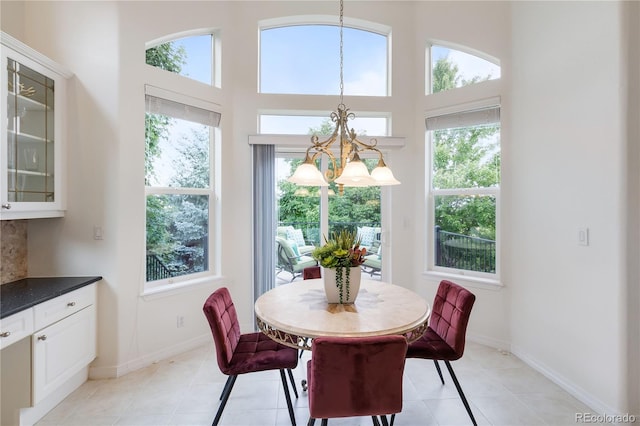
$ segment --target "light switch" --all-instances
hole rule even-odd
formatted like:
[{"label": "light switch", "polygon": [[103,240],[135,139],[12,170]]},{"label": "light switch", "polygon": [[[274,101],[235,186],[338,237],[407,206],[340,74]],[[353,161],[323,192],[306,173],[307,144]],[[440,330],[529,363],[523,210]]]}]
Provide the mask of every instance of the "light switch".
[{"label": "light switch", "polygon": [[93,232],[93,236],[94,240],[102,240],[103,238],[103,231],[101,226],[94,225]]},{"label": "light switch", "polygon": [[578,228],[578,244],[584,246],[588,246],[589,244],[589,228],[584,227],[582,228]]}]

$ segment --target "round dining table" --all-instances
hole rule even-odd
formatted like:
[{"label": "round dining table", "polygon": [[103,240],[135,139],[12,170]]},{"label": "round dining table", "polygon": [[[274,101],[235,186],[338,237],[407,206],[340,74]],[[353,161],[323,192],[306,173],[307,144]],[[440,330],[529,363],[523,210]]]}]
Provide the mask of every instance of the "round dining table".
[{"label": "round dining table", "polygon": [[404,335],[409,343],[420,338],[426,331],[431,310],[429,304],[418,294],[401,286],[379,281],[363,279],[355,303],[351,304],[331,304],[327,302],[322,278],[306,280],[278,286],[260,296],[255,303],[255,311],[257,324],[260,330],[275,341],[294,348],[310,350],[314,338],[322,336],[351,337],[359,337],[385,335]]}]

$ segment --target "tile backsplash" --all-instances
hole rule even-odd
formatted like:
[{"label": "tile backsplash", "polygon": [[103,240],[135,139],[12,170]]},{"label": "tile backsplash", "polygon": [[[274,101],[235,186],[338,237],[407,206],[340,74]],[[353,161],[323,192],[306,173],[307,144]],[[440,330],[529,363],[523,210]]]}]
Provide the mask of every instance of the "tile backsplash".
[{"label": "tile backsplash", "polygon": [[3,284],[27,277],[28,273],[27,248],[27,220],[12,220],[10,221],[0,221],[0,284]]}]

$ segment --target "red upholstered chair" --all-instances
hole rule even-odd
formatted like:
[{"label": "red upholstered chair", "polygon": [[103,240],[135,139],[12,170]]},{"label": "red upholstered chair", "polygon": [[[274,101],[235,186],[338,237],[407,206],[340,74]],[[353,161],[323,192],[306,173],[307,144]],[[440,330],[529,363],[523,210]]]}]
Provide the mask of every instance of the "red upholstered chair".
[{"label": "red upholstered chair", "polygon": [[467,326],[473,305],[475,301],[475,295],[462,287],[444,279],[439,285],[433,305],[428,329],[420,339],[410,344],[407,353],[407,358],[420,358],[433,360],[442,383],[444,385],[444,379],[438,361],[444,361],[465,407],[474,425],[477,424],[470,407],[450,363],[462,357],[464,352]]},{"label": "red upholstered chair", "polygon": [[329,418],[364,416],[372,416],[374,426],[380,424],[376,416],[381,416],[383,425],[388,425],[386,415],[392,414],[391,424],[393,424],[394,415],[402,410],[402,382],[407,346],[406,338],[398,335],[353,338],[319,337],[314,339],[312,349],[312,358],[308,363],[307,375],[310,418],[307,426],[312,426],[317,418],[322,418],[322,426],[326,425]]},{"label": "red upholstered chair", "polygon": [[203,306],[203,310],[211,329],[216,349],[218,365],[222,373],[229,376],[222,392],[220,405],[213,422],[213,426],[218,424],[223,411],[238,375],[268,370],[280,370],[280,373],[292,425],[296,425],[291,399],[285,373],[287,368],[296,399],[298,396],[291,370],[298,365],[297,350],[277,343],[261,332],[241,334],[235,308],[229,292],[227,288],[222,287],[210,295]]},{"label": "red upholstered chair", "polygon": [[303,278],[304,280],[308,279],[312,279],[321,278],[321,270],[320,266],[310,266],[312,267],[308,267],[303,270]]}]

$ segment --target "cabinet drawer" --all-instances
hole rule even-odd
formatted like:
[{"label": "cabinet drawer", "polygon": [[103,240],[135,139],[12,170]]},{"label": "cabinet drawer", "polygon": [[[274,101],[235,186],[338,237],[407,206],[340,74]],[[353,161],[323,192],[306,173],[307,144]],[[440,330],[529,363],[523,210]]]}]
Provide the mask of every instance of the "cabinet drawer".
[{"label": "cabinet drawer", "polygon": [[34,329],[34,318],[33,309],[30,308],[0,320],[0,349],[4,348],[33,333]]},{"label": "cabinet drawer", "polygon": [[48,301],[35,306],[34,308],[34,329],[39,330],[81,310],[86,307],[95,303],[95,283],[60,296]]}]

